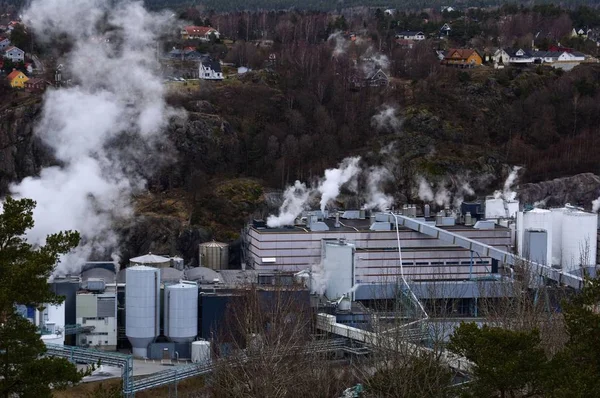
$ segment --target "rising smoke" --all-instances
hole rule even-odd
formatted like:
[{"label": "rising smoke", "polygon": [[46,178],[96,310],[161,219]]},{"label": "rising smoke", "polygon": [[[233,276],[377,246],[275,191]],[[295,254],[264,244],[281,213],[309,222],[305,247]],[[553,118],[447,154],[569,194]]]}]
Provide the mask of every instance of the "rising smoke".
[{"label": "rising smoke", "polygon": [[57,269],[58,274],[75,271],[94,252],[116,255],[117,238],[114,229],[115,221],[132,216],[131,195],[145,187],[145,182],[137,170],[161,164],[161,151],[155,150],[163,141],[163,132],[169,119],[177,112],[167,106],[155,58],[156,38],[171,24],[167,15],[150,13],[143,8],[142,3],[125,0],[33,0],[22,18],[38,37],[66,36],[74,43],[65,65],[76,84],[69,87],[48,90],[45,96],[41,121],[34,132],[53,150],[61,166],[45,168],[38,177],[29,177],[11,187],[11,193],[16,197],[30,197],[38,202],[34,212],[35,226],[28,234],[27,239],[33,244],[43,244],[48,234],[67,229],[80,231],[83,243],[75,252],[63,258]]},{"label": "rising smoke", "polygon": [[336,31],[329,36],[328,39],[329,42],[333,42],[335,46],[333,52],[333,56],[338,56],[346,53],[348,49],[350,43],[343,35],[342,31]]},{"label": "rising smoke", "polygon": [[466,196],[471,196],[476,193],[470,184],[468,175],[459,175],[457,176],[449,176],[448,179],[443,179],[435,184],[436,188],[434,192],[433,185],[422,176],[418,176],[416,181],[418,188],[417,194],[420,199],[425,202],[434,202],[439,206],[448,206],[451,204],[455,207],[460,207]]},{"label": "rising smoke", "polygon": [[[267,219],[267,226],[274,228],[293,224],[294,220],[306,209],[311,198],[320,196],[319,205],[323,212],[328,205],[338,197],[342,188],[347,188],[356,193],[361,193],[361,197],[366,200],[365,208],[384,210],[390,208],[393,202],[393,197],[383,192],[383,186],[394,177],[386,167],[374,166],[363,169],[359,165],[361,157],[350,157],[342,160],[338,167],[325,170],[324,176],[313,186],[309,187],[297,180],[294,185],[285,190],[283,203],[280,207],[278,215],[270,215]],[[365,191],[358,189],[359,179],[365,180]]]},{"label": "rising smoke", "polygon": [[378,113],[374,115],[371,119],[371,126],[375,128],[378,132],[397,132],[401,129],[402,125],[402,120],[397,114],[398,110],[397,107],[390,105],[383,105]]},{"label": "rising smoke", "polygon": [[512,200],[516,199],[517,193],[512,190],[513,185],[515,184],[518,178],[518,172],[522,168],[518,166],[514,166],[508,176],[504,183],[502,191],[497,190],[494,194],[495,199],[503,198],[506,200]]},{"label": "rising smoke", "polygon": [[324,174],[324,178],[318,186],[318,191],[321,195],[320,205],[320,209],[324,211],[329,202],[336,199],[340,192],[341,187],[356,178],[357,175],[361,170],[358,164],[361,158],[359,157],[350,157],[343,160],[337,168],[327,169]]},{"label": "rising smoke", "polygon": [[592,201],[592,212],[598,212],[600,209],[600,197],[598,197],[598,198]]},{"label": "rising smoke", "polygon": [[305,207],[311,192],[304,183],[296,181],[294,185],[287,188],[284,193],[284,201],[280,208],[278,216],[270,215],[267,219],[267,226],[274,227],[293,224],[295,219],[301,214]]}]

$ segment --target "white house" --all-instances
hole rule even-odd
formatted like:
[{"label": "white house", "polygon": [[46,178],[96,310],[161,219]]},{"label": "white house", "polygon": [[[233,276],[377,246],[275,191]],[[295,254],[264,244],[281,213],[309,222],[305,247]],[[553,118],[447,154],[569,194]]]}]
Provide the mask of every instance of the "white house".
[{"label": "white house", "polygon": [[392,16],[396,14],[397,12],[397,10],[395,9],[386,9],[384,12],[385,15]]},{"label": "white house", "polygon": [[199,78],[205,80],[223,80],[223,75],[220,63],[216,61],[209,58],[205,58],[200,62],[199,67]]},{"label": "white house", "polygon": [[450,31],[452,30],[448,23],[445,23],[440,29],[440,37],[448,36]]},{"label": "white house", "polygon": [[181,35],[182,39],[186,40],[191,39],[198,39],[204,41],[209,41],[212,35],[217,39],[221,38],[220,37],[220,33],[215,29],[211,27],[199,26],[185,26],[181,31]]},{"label": "white house", "polygon": [[0,36],[0,50],[3,50],[9,47],[11,44],[10,40],[8,38]]},{"label": "white house", "polygon": [[24,51],[18,48],[13,46],[9,46],[3,50],[3,55],[4,57],[9,59],[14,62],[24,62]]},{"label": "white house", "polygon": [[442,14],[444,12],[452,12],[457,10],[454,7],[450,6],[442,6],[441,9]]},{"label": "white house", "polygon": [[532,53],[529,51],[521,49],[513,49],[508,48],[504,49],[498,49],[494,54],[492,58],[494,63],[500,65],[523,65],[535,63],[535,59]]},{"label": "white house", "polygon": [[417,41],[421,40],[425,40],[425,36],[423,32],[419,31],[401,31],[403,32],[398,32],[396,35],[396,39],[416,40]]}]

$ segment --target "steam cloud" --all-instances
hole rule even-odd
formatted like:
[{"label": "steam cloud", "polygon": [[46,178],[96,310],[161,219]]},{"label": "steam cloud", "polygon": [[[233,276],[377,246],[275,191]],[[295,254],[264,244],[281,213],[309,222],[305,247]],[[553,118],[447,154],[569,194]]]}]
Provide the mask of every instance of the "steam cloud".
[{"label": "steam cloud", "polygon": [[286,189],[284,193],[284,199],[277,216],[271,214],[267,219],[267,226],[272,228],[287,225],[291,225],[307,206],[308,202],[315,196],[320,195],[320,208],[323,212],[329,203],[338,197],[342,187],[347,187],[356,192],[359,177],[363,176],[366,182],[366,188],[363,196],[366,200],[365,208],[382,210],[392,207],[393,197],[383,192],[383,185],[394,177],[386,167],[371,167],[363,171],[359,165],[361,157],[350,157],[342,160],[338,167],[325,170],[324,177],[320,179],[316,186],[309,187],[297,180],[294,185]]},{"label": "steam cloud", "polygon": [[383,185],[394,178],[388,169],[381,167],[371,167],[368,172],[367,177],[367,191],[368,193],[367,202],[364,207],[369,210],[376,208],[382,210],[390,209],[394,201],[393,197],[384,193],[383,190]]},{"label": "steam cloud", "polygon": [[600,209],[600,197],[598,197],[598,198],[592,201],[592,212],[598,212]]},{"label": "steam cloud", "polygon": [[421,177],[419,177],[418,182],[419,187],[418,188],[418,196],[422,201],[426,202],[430,202],[434,200],[434,194],[431,186],[425,178]]},{"label": "steam cloud", "polygon": [[496,199],[503,198],[510,201],[515,199],[517,194],[516,192],[512,190],[513,185],[514,185],[518,178],[518,172],[522,168],[518,166],[514,166],[508,176],[504,183],[502,191],[497,191],[493,194]]},{"label": "steam cloud", "polygon": [[402,120],[396,115],[397,111],[398,111],[396,107],[388,105],[384,105],[379,112],[371,118],[371,126],[375,128],[379,131],[389,131],[394,132],[399,130],[402,126]]},{"label": "steam cloud", "polygon": [[333,200],[339,195],[341,187],[353,179],[357,175],[360,170],[358,164],[360,160],[360,157],[354,157],[350,158],[345,158],[337,168],[325,170],[325,176],[318,188],[321,195],[320,208],[324,212],[328,203]]},{"label": "steam cloud", "polygon": [[297,180],[294,185],[286,189],[284,193],[284,201],[280,208],[280,212],[278,216],[271,215],[267,219],[267,226],[274,227],[293,224],[294,220],[302,213],[308,200],[310,195],[310,191],[305,184]]},{"label": "steam cloud", "polygon": [[333,53],[334,56],[338,56],[347,52],[350,42],[344,38],[342,31],[336,31],[328,37],[328,41],[334,42],[335,46]]},{"label": "steam cloud", "polygon": [[417,194],[420,199],[425,202],[434,202],[439,206],[444,206],[452,204],[456,207],[460,207],[466,195],[474,195],[474,190],[470,185],[468,176],[456,176],[450,177],[450,189],[448,189],[448,180],[445,179],[440,181],[436,184],[437,188],[434,193],[433,187],[422,175],[417,178],[418,191]]},{"label": "steam cloud", "polygon": [[63,258],[57,269],[57,274],[75,271],[94,252],[104,253],[117,247],[117,238],[113,229],[115,221],[132,216],[131,195],[145,187],[145,182],[137,170],[143,167],[147,173],[151,158],[155,167],[161,161],[157,147],[162,145],[162,133],[168,121],[176,112],[165,104],[162,81],[156,73],[155,46],[157,36],[170,25],[168,15],[150,13],[143,8],[142,3],[125,0],[33,0],[22,19],[40,38],[65,35],[74,43],[66,65],[76,85],[64,88],[50,89],[46,92],[41,120],[35,132],[54,152],[61,165],[44,169],[38,177],[29,177],[10,187],[13,197],[30,197],[38,202],[34,212],[35,226],[26,237],[32,244],[43,244],[47,235],[60,230],[71,229],[80,231],[83,242],[75,252]]}]

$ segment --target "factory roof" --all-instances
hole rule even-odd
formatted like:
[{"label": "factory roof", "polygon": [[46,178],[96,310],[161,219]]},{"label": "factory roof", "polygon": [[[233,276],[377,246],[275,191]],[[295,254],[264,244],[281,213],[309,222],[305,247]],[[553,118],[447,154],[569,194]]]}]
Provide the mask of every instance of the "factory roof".
[{"label": "factory roof", "polygon": [[[279,233],[304,232],[308,233],[315,232],[319,233],[336,232],[390,232],[388,231],[378,231],[370,230],[372,222],[370,218],[360,219],[340,219],[340,227],[335,227],[335,221],[333,218],[329,218],[322,221],[328,226],[329,230],[321,231],[312,231],[306,226],[289,226],[274,228],[262,228],[252,227],[261,233]],[[474,226],[467,226],[463,224],[457,224],[459,225],[439,226],[437,227],[447,230],[473,230]],[[496,224],[493,229],[509,230],[506,227]],[[401,226],[399,227],[400,231],[408,231],[411,229]],[[426,221],[435,221],[435,218],[431,217],[426,219]],[[395,227],[392,228],[395,232]],[[421,220],[425,220],[423,217]]]}]

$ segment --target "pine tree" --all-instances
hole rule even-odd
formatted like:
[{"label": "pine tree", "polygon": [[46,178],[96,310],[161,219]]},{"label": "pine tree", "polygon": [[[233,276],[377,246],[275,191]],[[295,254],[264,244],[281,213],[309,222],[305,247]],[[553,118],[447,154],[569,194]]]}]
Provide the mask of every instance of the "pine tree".
[{"label": "pine tree", "polygon": [[80,238],[78,232],[68,231],[47,236],[45,246],[34,246],[26,242],[25,233],[34,226],[33,213],[35,202],[29,199],[21,199],[17,200],[7,197],[2,205],[2,214],[0,214],[0,397],[50,397],[52,388],[57,389],[79,381],[85,373],[77,371],[76,367],[65,359],[60,358],[44,357],[46,350],[35,325],[14,311],[17,304],[23,304],[38,307],[45,303],[50,304],[58,304],[63,300],[52,293],[47,282],[52,273],[60,255],[68,252],[78,244]]}]

